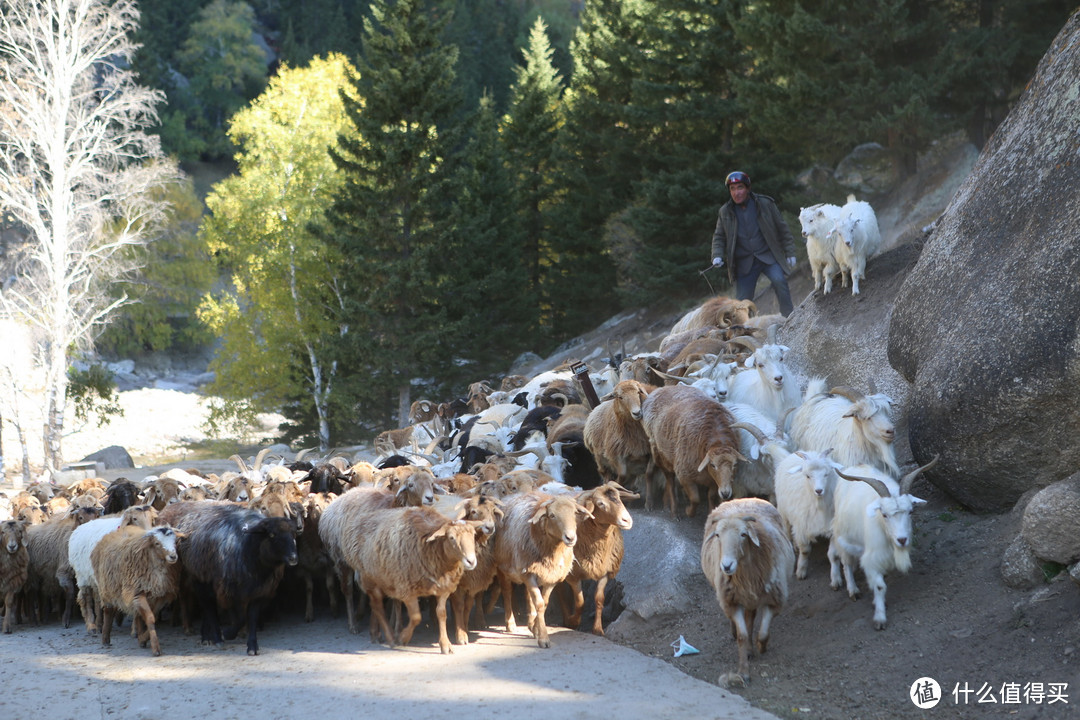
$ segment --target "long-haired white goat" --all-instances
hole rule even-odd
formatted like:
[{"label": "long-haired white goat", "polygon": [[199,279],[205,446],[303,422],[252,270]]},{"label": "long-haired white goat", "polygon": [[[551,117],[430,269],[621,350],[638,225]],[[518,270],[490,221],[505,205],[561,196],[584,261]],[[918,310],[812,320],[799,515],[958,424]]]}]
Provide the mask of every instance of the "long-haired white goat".
[{"label": "long-haired white goat", "polygon": [[[885,584],[884,575],[894,568],[905,574],[911,567],[910,551],[912,540],[911,513],[915,505],[926,502],[910,494],[911,485],[917,476],[937,463],[937,456],[930,462],[907,474],[898,482],[889,475],[865,464],[837,471],[838,475],[848,481],[837,486],[834,495],[834,513],[830,554],[837,553],[842,564],[848,595],[853,599],[859,598],[853,570],[857,561],[874,593],[874,628],[880,631],[886,627]],[[839,582],[833,581],[833,589],[839,589]]]},{"label": "long-haired white goat", "polygon": [[831,448],[833,460],[844,465],[867,464],[896,475],[900,474],[893,447],[895,428],[890,416],[892,400],[884,394],[866,395],[847,387],[837,387],[825,393],[825,381],[815,377],[807,385],[804,402],[793,414],[790,426],[791,440],[801,449],[822,451]]}]

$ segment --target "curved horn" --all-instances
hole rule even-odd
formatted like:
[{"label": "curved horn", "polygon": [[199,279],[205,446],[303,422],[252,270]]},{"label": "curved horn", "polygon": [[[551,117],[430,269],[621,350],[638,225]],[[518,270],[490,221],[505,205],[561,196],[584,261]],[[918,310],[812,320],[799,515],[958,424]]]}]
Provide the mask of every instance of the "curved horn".
[{"label": "curved horn", "polygon": [[770,344],[776,344],[776,336],[779,325],[780,324],[774,323],[768,327],[767,332],[767,342]]},{"label": "curved horn", "polygon": [[314,446],[310,448],[304,448],[297,452],[295,457],[294,462],[299,462],[310,452],[316,449]]},{"label": "curved horn", "polygon": [[663,378],[679,382],[685,384],[691,384],[697,380],[695,379],[670,374],[654,369],[653,372]]},{"label": "curved horn", "polygon": [[853,402],[858,402],[864,399],[865,395],[861,392],[847,386],[838,386],[829,390],[829,394],[838,395],[846,398]]},{"label": "curved horn", "polygon": [[428,454],[412,450],[405,449],[401,452],[417,457],[421,457],[429,461],[433,465],[438,464],[442,459],[432,454]]},{"label": "curved horn", "polygon": [[866,483],[872,487],[881,497],[886,498],[891,496],[888,486],[879,479],[845,474],[842,470],[837,469],[836,474],[849,481],[861,481]]},{"label": "curved horn", "polygon": [[788,416],[798,408],[798,406],[793,406],[788,408],[783,412],[778,421],[776,427],[777,436],[779,437],[784,434],[784,430]]},{"label": "curved horn", "polygon": [[442,435],[437,436],[429,443],[424,452],[429,454],[434,452],[434,451],[442,440],[449,440],[448,436]]},{"label": "curved horn", "polygon": [[917,476],[926,470],[930,469],[936,465],[939,459],[940,455],[935,455],[933,459],[927,464],[917,468],[904,476],[900,482],[900,490],[901,494],[910,494],[911,485]]},{"label": "curved horn", "polygon": [[270,452],[271,448],[267,447],[260,450],[255,459],[253,469],[257,471],[261,469],[262,463],[268,453]]},{"label": "curved horn", "polygon": [[755,437],[762,446],[770,440],[761,429],[750,423],[742,422],[737,422],[730,425],[731,429],[741,429],[745,430]]},{"label": "curved horn", "polygon": [[569,397],[563,393],[559,392],[553,392],[548,397],[553,400],[558,398],[562,398],[563,402],[563,408],[570,404],[569,401]]},{"label": "curved horn", "polygon": [[244,461],[239,454],[234,454],[228,459],[235,461],[237,464],[241,473],[245,473],[250,470]]}]

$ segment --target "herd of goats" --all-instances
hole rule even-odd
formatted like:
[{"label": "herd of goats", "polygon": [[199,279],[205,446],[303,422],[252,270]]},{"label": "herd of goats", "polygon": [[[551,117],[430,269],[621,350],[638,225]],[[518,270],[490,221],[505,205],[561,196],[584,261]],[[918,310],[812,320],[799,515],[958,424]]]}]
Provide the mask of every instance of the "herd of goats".
[{"label": "herd of goats", "polygon": [[130,615],[134,637],[160,654],[155,621],[166,607],[189,634],[198,616],[203,644],[221,644],[246,630],[247,653],[257,655],[259,615],[281,586],[305,593],[305,620],[312,621],[314,584],[325,583],[333,613],[342,594],[350,632],[368,604],[372,642],[407,645],[422,617],[418,599],[432,596],[441,652],[453,651],[445,618],[448,598],[455,613],[454,643],[466,644],[474,604],[482,624],[501,595],[507,631],[515,630],[513,586],[524,585],[529,629],[540,647],[551,647],[545,616],[553,590],[566,582],[570,592],[560,591],[564,624],[578,628],[584,614],[584,580],[595,597],[591,631],[602,635],[605,586],[617,575],[623,558],[622,532],[633,525],[625,502],[640,499],[692,517],[703,500],[710,508],[701,549],[701,565],[738,642],[738,671],[720,677],[723,684],[748,682],[750,648],[765,652],[771,619],[786,602],[789,576],[806,577],[811,542],[828,539],[831,584],[857,598],[856,565],[873,589],[874,627],[886,627],[884,574],[910,568],[912,494],[911,484],[923,467],[901,477],[895,454],[889,397],[798,378],[785,364],[786,347],[777,341],[780,316],[759,316],[753,303],[719,296],[684,315],[653,353],[613,357],[600,372],[578,363],[532,377],[508,376],[497,391],[485,382],[470,386],[468,396],[453,403],[415,402],[408,427],[378,436],[376,463],[333,457],[312,464],[300,453],[290,462],[262,454],[219,476],[176,468],[141,481],[85,479],[63,489],[40,482],[0,504],[0,597],[4,605],[3,633],[24,620],[43,621],[55,607],[67,628],[76,599],[87,629],[108,646],[113,625]]}]

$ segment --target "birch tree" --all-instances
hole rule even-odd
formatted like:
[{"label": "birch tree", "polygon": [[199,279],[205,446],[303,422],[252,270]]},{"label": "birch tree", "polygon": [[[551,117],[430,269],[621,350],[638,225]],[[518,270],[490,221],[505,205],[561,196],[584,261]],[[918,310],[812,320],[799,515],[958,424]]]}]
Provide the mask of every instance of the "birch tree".
[{"label": "birch tree", "polygon": [[[337,367],[323,338],[344,335],[348,327],[333,320],[341,314],[340,259],[312,230],[325,224],[323,213],[344,182],[344,175],[334,164],[327,150],[348,124],[340,91],[352,67],[342,54],[330,54],[326,59],[316,58],[304,68],[282,67],[262,95],[232,118],[228,135],[240,149],[236,156],[239,172],[215,185],[206,202],[212,213],[203,224],[202,235],[208,246],[229,270],[233,286],[228,292],[205,298],[199,316],[222,338],[223,348],[212,363],[217,377],[211,388],[224,402],[213,407],[212,423],[241,423],[254,412],[278,410],[291,399],[303,396],[302,415],[315,418],[314,426],[300,429],[326,450],[331,440],[331,411]],[[297,426],[304,422],[290,417]]]},{"label": "birch tree", "polygon": [[67,396],[69,355],[89,347],[95,334],[125,298],[109,297],[104,285],[125,272],[125,248],[150,241],[166,206],[153,191],[176,177],[176,169],[162,158],[157,138],[144,131],[156,122],[156,105],[164,99],[159,92],[138,85],[129,63],[136,47],[129,37],[138,24],[138,12],[132,0],[6,0],[0,11],[0,206],[21,228],[27,241],[13,271],[15,278],[0,294],[4,313],[35,328],[42,340],[34,350],[44,373],[44,457],[47,470],[57,470],[63,463],[61,442]]}]

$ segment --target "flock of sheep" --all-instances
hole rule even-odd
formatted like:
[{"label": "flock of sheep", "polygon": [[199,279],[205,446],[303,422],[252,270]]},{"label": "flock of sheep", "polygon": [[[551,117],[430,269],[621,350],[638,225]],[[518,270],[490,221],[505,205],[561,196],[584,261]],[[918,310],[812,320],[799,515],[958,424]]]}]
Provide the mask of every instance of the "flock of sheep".
[{"label": "flock of sheep", "polygon": [[[565,582],[563,621],[576,628],[583,618],[585,581],[595,581],[593,632],[602,634],[605,587],[617,574],[623,558],[622,532],[634,524],[624,502],[643,496],[648,508],[659,498],[674,517],[683,498],[687,516],[709,503],[700,563],[738,642],[738,672],[721,676],[721,683],[748,682],[751,644],[764,653],[772,617],[784,607],[790,574],[805,579],[811,542],[828,538],[831,585],[858,597],[854,568],[861,567],[874,594],[874,626],[886,627],[884,574],[910,568],[911,511],[921,500],[910,494],[911,482],[927,465],[901,477],[894,450],[890,398],[811,379],[805,383],[787,368],[776,316],[758,316],[753,303],[720,296],[683,316],[654,353],[613,358],[600,372],[565,367],[533,377],[506,377],[497,391],[485,382],[470,386],[468,396],[450,403],[414,402],[409,427],[379,435],[377,463],[333,457],[321,462],[268,462],[265,454],[218,477],[177,469],[141,482],[86,480],[62,489],[39,483],[7,501],[0,527],[0,595],[4,604],[3,632],[30,616],[41,623],[55,602],[67,627],[76,598],[87,629],[107,645],[118,613],[132,617],[132,634],[159,655],[155,621],[167,606],[188,633],[197,608],[203,644],[219,644],[246,629],[248,654],[257,654],[260,611],[274,599],[283,580],[305,592],[305,620],[312,621],[314,584],[325,583],[334,615],[341,591],[349,630],[357,633],[363,604],[369,604],[372,641],[407,645],[422,617],[420,598],[431,597],[442,653],[466,642],[474,608],[482,625],[501,595],[507,631],[515,630],[514,585],[525,586],[526,624],[540,647],[551,647],[545,616],[553,592]],[[447,600],[455,611],[453,644],[447,628]],[[862,271],[851,269],[854,288]]]}]

